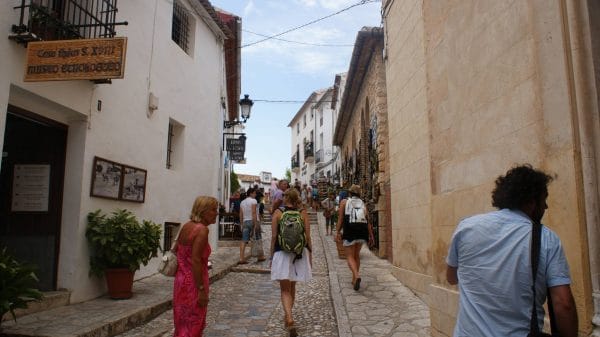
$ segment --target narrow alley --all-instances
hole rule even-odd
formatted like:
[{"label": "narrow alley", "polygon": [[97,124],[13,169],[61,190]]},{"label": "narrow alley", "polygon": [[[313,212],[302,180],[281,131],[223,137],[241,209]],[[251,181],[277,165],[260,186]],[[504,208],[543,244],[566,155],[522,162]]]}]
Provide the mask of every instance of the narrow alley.
[{"label": "narrow alley", "polygon": [[[350,283],[351,275],[345,260],[339,258],[333,236],[325,236],[324,217],[319,213],[311,212],[313,248],[313,280],[305,284],[298,283],[294,316],[300,336],[379,337],[421,337],[430,336],[429,308],[416,296],[390,273],[389,261],[377,258],[365,247],[361,253],[361,271],[363,282],[359,291],[354,291]],[[11,321],[5,322],[3,333],[9,336],[82,337],[105,336],[134,337],[172,337],[173,329],[172,313],[170,301],[173,283],[171,278],[157,274],[134,283],[134,298],[126,301],[117,301],[109,299],[105,296],[89,301],[51,309],[19,318],[16,324]],[[213,252],[211,259],[214,265],[211,275],[210,299],[205,336],[215,337],[228,336],[234,337],[249,336],[287,336],[281,320],[283,316],[277,283],[270,280],[268,261],[256,264],[253,257],[250,264],[238,266],[238,241],[231,241],[228,245],[224,244]],[[264,239],[270,238],[270,225],[263,223]],[[268,240],[263,240],[267,250]]]},{"label": "narrow alley", "polygon": [[[313,280],[307,284],[298,284],[294,315],[300,336],[346,336],[363,337],[372,336],[413,337],[430,336],[429,308],[408,289],[395,279],[389,271],[389,262],[376,257],[365,248],[362,252],[362,271],[363,285],[360,291],[353,291],[350,282],[351,275],[344,259],[338,259],[336,246],[332,236],[325,236],[324,219],[320,213],[311,212],[313,247]],[[235,267],[224,277],[211,284],[208,323],[205,333],[206,337],[229,336],[285,336],[282,320],[283,315],[277,283],[270,280],[268,261]],[[172,336],[172,311],[168,310],[147,324],[120,335],[118,337],[152,336]],[[270,238],[270,224],[263,223],[263,238]],[[264,240],[266,250],[268,250],[268,240]]]}]

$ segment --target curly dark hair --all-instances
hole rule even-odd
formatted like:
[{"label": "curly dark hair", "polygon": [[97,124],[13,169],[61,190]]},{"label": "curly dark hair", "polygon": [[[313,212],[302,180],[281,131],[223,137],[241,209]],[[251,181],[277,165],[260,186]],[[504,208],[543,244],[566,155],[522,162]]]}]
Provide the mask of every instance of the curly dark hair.
[{"label": "curly dark hair", "polygon": [[554,178],[539,170],[533,169],[530,164],[523,164],[512,168],[503,176],[499,176],[495,182],[496,186],[492,193],[492,205],[500,209],[508,208],[509,209],[521,209],[527,203],[533,200],[538,200],[547,193],[547,186]]}]

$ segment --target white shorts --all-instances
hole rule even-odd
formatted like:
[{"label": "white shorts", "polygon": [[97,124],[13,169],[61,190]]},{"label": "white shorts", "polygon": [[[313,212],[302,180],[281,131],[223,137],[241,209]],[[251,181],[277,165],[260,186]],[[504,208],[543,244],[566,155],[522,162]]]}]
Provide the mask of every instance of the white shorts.
[{"label": "white shorts", "polygon": [[295,256],[293,253],[278,251],[274,254],[271,266],[271,280],[285,280],[307,282],[312,279],[312,269],[310,265],[309,254],[308,248],[304,248],[302,258],[293,262]]}]

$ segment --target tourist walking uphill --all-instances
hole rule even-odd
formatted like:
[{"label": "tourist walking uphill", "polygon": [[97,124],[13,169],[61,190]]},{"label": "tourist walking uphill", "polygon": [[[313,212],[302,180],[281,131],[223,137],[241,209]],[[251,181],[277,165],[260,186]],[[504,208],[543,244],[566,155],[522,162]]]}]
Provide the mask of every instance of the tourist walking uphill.
[{"label": "tourist walking uphill", "polygon": [[208,242],[208,226],[214,223],[218,214],[218,200],[212,197],[201,196],[196,198],[191,211],[190,221],[183,225],[176,244],[174,248],[177,254],[178,267],[174,282],[173,297],[174,337],[202,336],[206,323],[207,308],[209,297],[209,286],[208,259],[211,253],[211,248]]},{"label": "tourist walking uphill", "polygon": [[286,179],[282,179],[278,181],[277,187],[272,195],[271,202],[271,214],[272,214],[282,205],[283,201],[283,195],[289,188],[289,183]]},{"label": "tourist walking uphill", "polygon": [[458,284],[460,297],[458,314],[454,332],[454,337],[481,336],[497,337],[516,336],[540,336],[544,321],[544,303],[547,297],[551,320],[554,324],[553,331],[563,337],[577,337],[578,321],[574,300],[571,291],[569,269],[559,237],[540,222],[547,208],[548,184],[553,178],[527,164],[513,168],[495,180],[496,186],[492,193],[492,205],[500,210],[466,218],[459,223],[453,235],[447,258],[447,279],[450,284]]},{"label": "tourist walking uphill", "polygon": [[321,205],[323,209],[323,214],[325,218],[326,230],[326,235],[332,235],[334,225],[333,220],[335,219],[334,215],[335,211],[335,193],[331,191],[328,193],[328,197],[321,202]]},{"label": "tourist walking uphill", "polygon": [[367,209],[365,204],[360,198],[361,190],[359,185],[352,185],[349,190],[350,197],[341,201],[339,206],[336,241],[343,243],[344,248],[348,265],[352,273],[352,283],[354,290],[359,291],[361,282],[360,271],[360,251],[363,244],[367,243],[371,246],[374,242],[372,223],[369,221]]},{"label": "tourist walking uphill", "polygon": [[297,333],[292,311],[294,305],[296,289],[296,282],[309,282],[312,278],[312,266],[310,224],[307,212],[303,207],[298,191],[293,188],[284,192],[283,206],[274,212],[272,222],[271,257],[271,280],[279,281],[281,293],[281,300],[284,312],[284,324],[291,337],[297,336]]},{"label": "tourist walking uphill", "polygon": [[[252,235],[256,241],[262,239],[259,216],[257,208],[257,201],[255,198],[257,191],[253,188],[249,188],[246,194],[246,198],[241,202],[239,215],[242,222],[242,241],[240,244],[240,255],[239,264],[244,264],[248,263],[245,257],[245,249]],[[266,257],[262,256],[258,256],[258,261],[264,261]]]}]

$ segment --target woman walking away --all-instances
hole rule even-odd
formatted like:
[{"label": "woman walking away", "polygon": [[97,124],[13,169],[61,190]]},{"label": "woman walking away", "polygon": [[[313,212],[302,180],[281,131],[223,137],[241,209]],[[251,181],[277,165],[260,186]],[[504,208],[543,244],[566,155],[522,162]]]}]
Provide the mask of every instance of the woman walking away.
[{"label": "woman walking away", "polygon": [[368,242],[371,246],[374,242],[372,225],[368,218],[368,212],[365,204],[360,198],[361,188],[357,185],[352,185],[349,190],[350,198],[342,200],[339,207],[338,214],[337,230],[336,241],[339,242],[343,240],[343,244],[348,265],[352,273],[352,284],[355,291],[359,291],[361,282],[360,271],[360,251],[363,244]]},{"label": "woman walking away", "polygon": [[190,217],[190,221],[183,225],[178,241],[175,246],[177,257],[178,267],[174,282],[173,304],[174,324],[175,328],[174,337],[202,336],[206,323],[206,319],[209,291],[208,259],[211,252],[211,248],[208,242],[208,226],[214,223],[218,214],[218,202],[215,198],[206,196],[198,196],[194,202]]},{"label": "woman walking away", "polygon": [[310,224],[307,212],[302,206],[298,191],[294,189],[289,189],[284,193],[283,206],[274,212],[272,222],[271,257],[271,280],[278,280],[280,285],[282,306],[284,310],[284,324],[291,337],[298,336],[292,314],[295,297],[296,282],[309,282],[312,278],[312,259],[311,255],[312,247],[310,232]]}]

